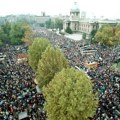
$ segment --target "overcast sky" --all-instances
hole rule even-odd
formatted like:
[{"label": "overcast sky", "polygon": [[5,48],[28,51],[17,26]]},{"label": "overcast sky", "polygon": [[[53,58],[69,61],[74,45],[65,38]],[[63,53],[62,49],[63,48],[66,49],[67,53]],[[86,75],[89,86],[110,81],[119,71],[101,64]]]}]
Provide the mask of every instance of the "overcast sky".
[{"label": "overcast sky", "polygon": [[11,14],[16,14],[14,15],[21,14],[30,14],[41,15],[41,11],[45,11],[47,15],[59,15],[57,14],[69,15],[69,13],[70,9],[75,1],[78,2],[80,10],[81,11],[85,11],[89,17],[98,16],[96,17],[104,16],[104,18],[120,18],[120,0],[0,0],[0,16],[3,16]]}]

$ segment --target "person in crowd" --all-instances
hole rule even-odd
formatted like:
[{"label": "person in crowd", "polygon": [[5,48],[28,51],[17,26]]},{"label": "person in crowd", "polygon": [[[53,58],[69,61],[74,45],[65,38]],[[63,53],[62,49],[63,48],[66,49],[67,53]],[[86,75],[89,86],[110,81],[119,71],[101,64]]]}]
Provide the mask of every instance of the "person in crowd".
[{"label": "person in crowd", "polygon": [[[120,116],[120,90],[119,92],[120,86],[120,73],[114,69],[111,68],[112,64],[117,60],[120,55],[120,50],[113,51],[112,48],[107,47],[105,48],[99,45],[89,45],[90,49],[95,50],[96,50],[95,54],[89,54],[91,55],[83,54],[81,53],[82,49],[86,49],[83,44],[85,44],[83,40],[79,41],[75,41],[73,40],[57,34],[44,28],[40,28],[42,29],[33,30],[34,34],[34,37],[43,37],[49,39],[51,43],[55,46],[60,48],[62,50],[69,62],[70,66],[74,67],[76,66],[85,71],[90,77],[94,85],[93,90],[98,92],[99,102],[98,107],[96,113],[93,118],[89,119],[96,120],[119,120]],[[1,53],[6,55],[6,57],[4,61],[0,62],[0,119],[7,120],[17,120],[20,113],[23,112],[27,112],[28,116],[31,120],[46,120],[47,116],[46,112],[43,109],[44,104],[45,100],[42,93],[38,93],[36,89],[36,85],[34,82],[35,74],[27,62],[20,64],[17,63],[17,57],[25,48],[27,52],[27,47],[24,45],[19,46],[19,49],[16,49],[16,46],[6,45],[6,47],[3,47],[0,51]],[[85,66],[85,61],[90,62],[95,62],[98,64],[96,68],[90,68]]]}]

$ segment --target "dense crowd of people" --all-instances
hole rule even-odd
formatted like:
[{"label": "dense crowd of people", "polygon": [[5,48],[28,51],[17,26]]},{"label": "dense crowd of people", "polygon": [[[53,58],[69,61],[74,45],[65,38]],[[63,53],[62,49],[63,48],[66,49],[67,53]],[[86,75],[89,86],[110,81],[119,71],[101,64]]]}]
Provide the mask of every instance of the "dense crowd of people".
[{"label": "dense crowd of people", "polygon": [[100,59],[96,59],[99,64],[99,65],[95,70],[93,69],[88,70],[88,75],[91,76],[92,79],[94,84],[94,89],[98,91],[99,101],[99,105],[96,114],[94,118],[96,120],[96,119],[105,120],[118,120],[120,117],[120,90],[120,72],[116,71],[116,70],[111,68],[111,67],[114,62],[120,55],[120,51],[112,52],[112,49],[110,48],[100,48],[96,51],[99,52],[96,54],[98,58],[102,58]]},{"label": "dense crowd of people", "polygon": [[[115,50],[113,48],[107,47],[103,47],[97,44],[98,45],[92,45],[88,46],[89,49],[96,50],[95,54],[88,55],[86,54],[83,55],[81,52],[85,44],[85,43],[83,40],[79,41],[75,41],[71,39],[60,36],[57,34],[52,32],[45,29],[40,29],[40,31],[37,31],[37,35],[40,37],[45,37],[49,39],[55,46],[59,46],[62,50],[69,61],[70,65],[74,67],[76,66],[85,71],[91,78],[94,84],[94,91],[97,91],[98,93],[99,99],[99,103],[98,108],[94,117],[93,120],[119,120],[120,116],[120,72],[112,68],[113,63],[117,60],[120,58],[118,58],[120,55],[120,48],[119,48]],[[97,62],[97,68],[87,68],[84,63],[86,62]]]},{"label": "dense crowd of people", "polygon": [[[113,50],[112,48],[103,47],[99,45],[90,45],[89,48],[92,49],[96,50],[95,54],[88,55],[86,54],[83,55],[81,51],[82,50],[84,46],[83,44],[85,44],[83,40],[79,41],[75,41],[73,40],[57,34],[44,28],[34,30],[34,37],[43,37],[49,39],[52,44],[60,48],[64,53],[69,62],[70,65],[74,67],[76,66],[85,71],[90,77],[94,85],[94,86],[93,90],[98,92],[99,102],[98,107],[96,113],[92,119],[93,120],[119,120],[120,116],[120,95],[119,97],[120,91],[119,92],[120,87],[120,73],[111,67],[113,63],[117,60],[120,55],[120,49]],[[19,50],[17,50],[15,46],[7,46],[3,48],[2,48],[0,52],[1,52],[7,56],[2,64],[0,64],[0,113],[3,114],[4,119],[2,120],[17,120],[20,112],[27,112],[29,118],[34,120],[38,119],[39,120],[45,120],[46,118],[46,114],[43,110],[44,98],[42,94],[37,92],[36,87],[36,83],[35,85],[34,80],[35,76],[28,63],[21,64],[17,64],[16,59],[17,61],[17,56],[18,54],[23,52],[24,48],[26,50],[25,46],[21,46]],[[84,63],[87,62],[94,62],[94,61],[98,64],[96,68],[90,68],[85,66]]]},{"label": "dense crowd of people", "polygon": [[7,46],[2,47],[0,52],[4,55],[6,55],[4,61],[0,61],[1,62],[0,65],[0,120],[17,120],[21,118],[20,113],[26,112],[27,114],[28,115],[24,117],[27,119],[28,118],[32,120],[44,120],[46,119],[46,115],[44,111],[42,110],[43,108],[44,99],[43,95],[39,92],[37,92],[36,85],[34,82],[34,73],[28,64],[29,63],[19,64],[17,62],[17,58],[18,54],[22,53],[24,48],[25,51],[27,49],[23,46],[19,46],[19,51],[17,47],[7,45]]}]

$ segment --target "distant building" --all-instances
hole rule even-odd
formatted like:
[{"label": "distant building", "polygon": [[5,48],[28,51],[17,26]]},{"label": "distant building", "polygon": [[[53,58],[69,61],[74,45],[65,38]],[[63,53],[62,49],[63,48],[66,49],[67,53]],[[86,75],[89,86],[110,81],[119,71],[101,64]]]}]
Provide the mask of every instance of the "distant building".
[{"label": "distant building", "polygon": [[116,24],[119,22],[115,20],[99,20],[95,19],[89,20],[91,19],[86,19],[86,12],[81,12],[81,13],[80,15],[80,10],[78,5],[76,1],[73,6],[70,10],[70,16],[65,19],[64,21],[63,28],[64,30],[69,26],[73,32],[86,33],[88,39],[90,36],[90,34],[92,30],[96,30],[100,28],[102,25],[107,24]]},{"label": "distant building", "polygon": [[86,13],[87,12],[83,11],[81,13],[81,18],[82,20],[86,19]]},{"label": "distant building", "polygon": [[79,28],[79,32],[82,33],[86,33],[87,38],[91,37],[90,36],[90,34],[92,30],[96,30],[99,29],[99,25],[98,22],[93,21],[89,20],[81,20],[80,23]]},{"label": "distant building", "polygon": [[65,20],[64,23],[63,28],[65,29],[69,26],[72,30],[74,32],[78,32],[79,30],[80,16],[80,10],[76,2],[75,2],[73,6],[70,11],[70,17]]},{"label": "distant building", "polygon": [[[46,22],[47,21],[48,21],[52,18],[50,16],[46,16],[45,12],[41,12],[41,16],[35,16],[35,18],[34,19],[37,24],[43,24],[43,26]],[[44,25],[44,27],[45,27],[45,26]]]},{"label": "distant building", "polygon": [[41,12],[41,16],[46,16],[45,13],[46,12]]}]

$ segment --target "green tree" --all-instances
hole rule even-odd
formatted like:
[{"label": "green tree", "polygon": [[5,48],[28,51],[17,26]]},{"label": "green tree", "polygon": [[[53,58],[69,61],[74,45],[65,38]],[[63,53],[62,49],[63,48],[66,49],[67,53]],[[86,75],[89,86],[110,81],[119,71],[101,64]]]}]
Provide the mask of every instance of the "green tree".
[{"label": "green tree", "polygon": [[29,47],[28,53],[29,59],[29,63],[33,70],[36,71],[37,69],[38,63],[41,58],[42,53],[44,52],[48,45],[50,45],[50,44],[49,40],[48,40],[44,38],[35,38],[33,41],[32,45]]},{"label": "green tree", "polygon": [[6,21],[5,22],[5,23],[0,26],[0,40],[4,43],[14,44],[17,45],[23,43],[23,39],[24,41],[26,40],[28,40],[31,41],[29,40],[32,34],[32,30],[31,30],[29,25],[27,24],[22,24],[25,22],[20,22],[10,23]]},{"label": "green tree", "polygon": [[46,21],[45,26],[46,24],[46,28],[50,29],[54,29],[55,27],[55,22],[53,20],[49,19],[50,20]]},{"label": "green tree", "polygon": [[45,24],[44,23],[40,23],[39,26],[41,27],[45,27]]},{"label": "green tree", "polygon": [[45,24],[47,28],[54,29],[58,29],[59,27],[60,30],[63,29],[63,20],[59,18],[55,18],[51,20],[50,18],[48,21],[47,20]]},{"label": "green tree", "polygon": [[116,45],[120,45],[120,25],[116,25],[116,26],[113,30],[114,33],[113,40],[115,44]]},{"label": "green tree", "polygon": [[93,28],[91,32],[90,33],[90,42],[95,42],[95,36],[99,28],[99,24],[96,22],[94,23],[93,24]]},{"label": "green tree", "polygon": [[2,40],[0,40],[0,46],[4,45],[3,44]]},{"label": "green tree", "polygon": [[73,33],[70,27],[68,26],[65,31],[66,32],[70,34],[72,34]]},{"label": "green tree", "polygon": [[25,32],[24,33],[24,38],[23,36],[22,41],[29,45],[32,45],[33,39],[33,33],[31,28],[29,24],[27,23],[23,23],[22,26],[23,27]]},{"label": "green tree", "polygon": [[5,21],[0,27],[0,39],[2,42],[3,43],[10,43],[10,36],[11,24],[9,22]]},{"label": "green tree", "polygon": [[7,33],[6,35],[1,27],[0,28],[0,39],[2,43],[7,43]]},{"label": "green tree", "polygon": [[55,28],[59,28],[61,31],[63,28],[63,20],[59,18],[55,18]]},{"label": "green tree", "polygon": [[82,36],[83,39],[86,39],[86,33],[83,33]]},{"label": "green tree", "polygon": [[95,29],[93,29],[90,34],[92,39],[93,37],[94,39],[96,32],[97,34],[97,30]]},{"label": "green tree", "polygon": [[10,34],[10,38],[11,44],[18,45],[22,43],[23,43],[22,39],[24,36],[24,32],[25,32],[24,28],[23,28],[21,23],[14,23],[11,28]]},{"label": "green tree", "polygon": [[1,27],[4,32],[4,34],[8,35],[6,36],[6,40],[9,41],[10,37],[11,24],[7,21],[5,21],[5,23],[1,25]]},{"label": "green tree", "polygon": [[43,93],[45,97],[46,101],[45,106],[45,110],[47,111],[48,119],[51,120],[88,120],[88,117],[93,117],[97,108],[98,102],[97,98],[95,94],[93,94],[92,83],[91,81],[86,74],[82,71],[75,70],[74,68],[66,68],[68,69],[64,69],[60,72],[55,75],[55,76],[48,85],[43,87]]},{"label": "green tree", "polygon": [[50,46],[49,45],[43,54],[41,60],[39,61],[37,73],[37,81],[39,85],[41,88],[45,85],[46,85],[51,81],[55,74],[56,73],[60,71],[64,68],[67,68],[68,67],[68,63],[62,52],[57,48],[54,48]]},{"label": "green tree", "polygon": [[46,28],[51,28],[51,19],[49,19],[49,20],[45,22],[46,26]]},{"label": "green tree", "polygon": [[113,46],[114,45],[119,45],[120,43],[120,27],[119,26],[107,25],[103,25],[100,30],[96,33],[95,38],[100,44],[105,45]]}]

